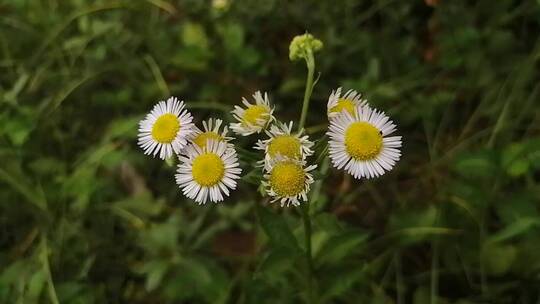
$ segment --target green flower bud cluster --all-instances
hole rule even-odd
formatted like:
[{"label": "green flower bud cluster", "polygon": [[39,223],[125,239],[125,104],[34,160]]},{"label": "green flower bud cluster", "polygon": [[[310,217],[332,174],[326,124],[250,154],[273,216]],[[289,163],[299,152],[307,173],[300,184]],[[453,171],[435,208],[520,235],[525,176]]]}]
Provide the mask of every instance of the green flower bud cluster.
[{"label": "green flower bud cluster", "polygon": [[312,34],[306,33],[302,35],[295,36],[291,42],[289,48],[289,57],[291,61],[296,61],[302,59],[306,59],[309,51],[313,53],[322,49],[323,45],[322,41],[315,38]]}]

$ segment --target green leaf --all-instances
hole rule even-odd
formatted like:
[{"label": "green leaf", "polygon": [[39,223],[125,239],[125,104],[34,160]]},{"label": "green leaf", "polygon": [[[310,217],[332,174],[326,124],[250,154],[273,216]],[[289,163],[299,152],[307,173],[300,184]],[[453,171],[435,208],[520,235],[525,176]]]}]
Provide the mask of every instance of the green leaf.
[{"label": "green leaf", "polygon": [[272,276],[279,276],[279,274],[284,272],[295,268],[291,268],[294,264],[296,260],[294,256],[291,256],[290,252],[287,248],[281,247],[277,247],[275,248],[271,248],[262,261],[258,267],[257,272],[265,274],[269,276],[270,279]]},{"label": "green leaf", "polygon": [[152,252],[174,252],[178,241],[180,230],[183,225],[183,220],[179,213],[176,213],[165,222],[155,223],[147,230],[142,231],[140,236],[142,245],[148,250]]},{"label": "green leaf", "polygon": [[540,140],[535,138],[530,140],[511,144],[503,151],[501,163],[508,175],[512,177],[518,177],[524,175],[538,163],[538,159],[540,148]]},{"label": "green leaf", "polygon": [[155,260],[146,265],[146,269],[148,270],[147,275],[145,286],[147,291],[152,291],[156,289],[159,285],[167,272],[169,265],[166,261],[160,260]]},{"label": "green leaf", "polygon": [[17,103],[17,98],[19,94],[24,88],[29,80],[30,76],[31,75],[26,72],[21,72],[18,77],[10,91],[5,92],[3,98],[4,96],[5,101],[12,103]]},{"label": "green leaf", "polygon": [[181,299],[188,299],[194,296],[207,300],[204,303],[222,303],[229,289],[229,280],[222,269],[209,260],[194,258],[182,258],[175,270],[163,283],[166,295],[170,298],[175,300],[174,303]]},{"label": "green leaf", "polygon": [[431,303],[430,298],[430,293],[428,289],[424,287],[420,287],[416,289],[413,295],[413,299],[412,303],[415,304],[427,304]]},{"label": "green leaf", "polygon": [[187,46],[193,46],[197,47],[201,49],[208,49],[209,42],[204,29],[199,23],[186,22],[182,28],[181,38],[183,43]]},{"label": "green leaf", "polygon": [[540,226],[540,218],[521,218],[514,223],[506,227],[500,231],[493,235],[488,238],[487,242],[492,243],[496,243],[505,241],[525,233],[527,233]]},{"label": "green leaf", "polygon": [[296,251],[299,250],[299,246],[297,240],[293,234],[292,231],[285,220],[283,216],[278,215],[273,212],[268,208],[260,206],[257,206],[257,214],[261,225],[263,230],[270,240],[270,241],[274,246],[278,246],[286,248],[292,251]]},{"label": "green leaf", "polygon": [[430,227],[434,225],[436,220],[437,214],[437,210],[435,206],[428,206],[427,208],[418,210],[412,210],[410,209],[399,212],[393,213],[390,220],[390,226],[394,229],[401,229],[417,227]]},{"label": "green leaf", "polygon": [[181,68],[196,71],[200,71],[205,70],[208,66],[211,55],[209,52],[204,52],[197,48],[193,47],[186,47],[177,51],[172,58],[172,63],[176,65]]},{"label": "green leaf", "polygon": [[242,48],[244,44],[244,30],[242,26],[236,23],[227,23],[229,24],[222,25],[218,27],[218,32],[220,33],[225,49],[230,52],[235,52]]},{"label": "green leaf", "polygon": [[31,181],[29,181],[18,164],[11,162],[5,162],[2,164],[0,164],[0,182],[2,181],[9,185],[21,195],[26,198],[27,201],[37,207],[42,211],[44,211],[47,209],[47,205],[45,197],[43,193],[40,188],[33,185]]},{"label": "green leaf", "polygon": [[525,192],[520,193],[510,193],[505,197],[499,200],[495,205],[496,211],[502,222],[506,226],[511,225],[523,219],[534,217],[540,218],[540,214],[537,208],[537,199],[533,193]]},{"label": "green leaf", "polygon": [[330,300],[337,298],[341,296],[361,281],[365,279],[366,276],[364,267],[360,267],[355,265],[354,267],[341,268],[337,268],[336,272],[330,273],[325,273],[324,277],[326,282],[323,293],[321,297],[322,299],[321,303],[335,303]]},{"label": "green leaf", "polygon": [[528,172],[528,171],[530,164],[526,159],[519,159],[521,160],[514,161],[511,165],[507,170],[508,174],[513,177],[517,177],[523,175]]},{"label": "green leaf", "polygon": [[454,166],[455,170],[463,176],[469,178],[489,178],[495,175],[497,171],[497,166],[494,153],[491,151],[482,151],[480,152],[465,154],[458,158]]},{"label": "green leaf", "polygon": [[495,275],[502,275],[508,272],[515,260],[517,255],[517,251],[515,247],[511,245],[506,245],[491,243],[485,243],[482,249],[482,259],[488,273]]},{"label": "green leaf", "polygon": [[36,126],[36,113],[31,107],[20,106],[15,113],[5,112],[0,114],[0,135],[4,134],[15,146],[19,147],[25,144],[30,134]]},{"label": "green leaf", "polygon": [[63,174],[66,168],[65,169],[66,164],[59,159],[52,157],[41,157],[28,164],[31,170],[38,175],[53,175],[57,176]]},{"label": "green leaf", "polygon": [[335,263],[339,262],[344,258],[350,255],[359,254],[359,249],[365,242],[368,238],[368,234],[361,231],[353,230],[351,231],[347,231],[339,235],[332,237],[329,241],[325,243],[324,247],[320,251],[320,255],[315,259],[322,264],[327,263]]},{"label": "green leaf", "polygon": [[[60,303],[82,303],[80,302],[74,302],[75,299],[83,298],[84,289],[84,285],[73,281],[69,282],[70,281],[63,283],[59,284],[55,284],[56,290]],[[86,302],[81,302],[84,303]]]},{"label": "green leaf", "polygon": [[37,303],[40,295],[45,285],[46,279],[46,274],[42,271],[38,271],[33,274],[28,283],[28,290],[26,295],[27,297],[27,301],[33,303]]},{"label": "green leaf", "polygon": [[109,125],[104,137],[104,140],[110,140],[120,138],[132,139],[136,137],[137,131],[137,125],[141,117],[135,116],[136,117],[131,117],[120,119],[115,120]]}]

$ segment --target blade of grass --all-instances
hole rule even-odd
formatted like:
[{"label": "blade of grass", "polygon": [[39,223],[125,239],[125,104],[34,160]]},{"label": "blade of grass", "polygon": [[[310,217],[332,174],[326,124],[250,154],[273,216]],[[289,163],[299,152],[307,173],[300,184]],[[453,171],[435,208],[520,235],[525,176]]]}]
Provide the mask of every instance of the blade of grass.
[{"label": "blade of grass", "polygon": [[161,91],[164,97],[165,96],[170,96],[170,92],[169,88],[157,63],[154,58],[150,55],[145,55],[143,58],[145,62],[148,66],[155,80],[157,85]]},{"label": "blade of grass", "polygon": [[62,32],[74,21],[83,16],[104,11],[117,9],[122,8],[126,8],[127,6],[120,2],[113,2],[106,5],[102,5],[90,7],[74,13],[69,16],[66,20],[53,30],[50,34],[46,36],[42,43],[37,49],[34,53],[30,61],[32,65],[36,65],[41,57],[49,46],[54,44],[53,43]]},{"label": "blade of grass", "polygon": [[149,3],[165,11],[171,15],[176,15],[178,12],[176,8],[170,3],[166,1],[160,0],[145,0]]}]

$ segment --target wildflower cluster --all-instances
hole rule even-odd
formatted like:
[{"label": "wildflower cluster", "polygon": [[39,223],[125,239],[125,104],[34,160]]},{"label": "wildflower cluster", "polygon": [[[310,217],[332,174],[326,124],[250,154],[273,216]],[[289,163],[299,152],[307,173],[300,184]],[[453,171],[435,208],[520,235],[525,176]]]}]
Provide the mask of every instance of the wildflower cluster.
[{"label": "wildflower cluster", "polygon": [[[262,184],[265,188],[267,194],[272,197],[272,202],[280,201],[281,205],[299,205],[301,200],[307,202],[307,194],[314,179],[310,173],[316,166],[306,166],[306,157],[313,154],[313,144],[303,130],[293,131],[293,122],[286,124],[276,120],[271,111],[261,112],[257,118],[261,123],[247,129],[233,128],[237,126],[246,126],[249,121],[254,118],[249,114],[254,112],[256,108],[261,106],[257,103],[253,104],[245,103],[246,109],[234,109],[238,112],[242,111],[243,115],[234,115],[239,123],[232,124],[231,128],[240,135],[258,133],[264,130],[268,138],[257,142],[254,148],[265,152],[264,159],[258,163],[263,169],[265,179]],[[265,94],[265,105],[270,109],[266,92]],[[253,95],[256,101],[262,94],[258,92]]]},{"label": "wildflower cluster", "polygon": [[215,202],[223,201],[225,196],[229,196],[229,191],[235,189],[242,170],[239,166],[237,154],[234,147],[230,142],[232,138],[227,135],[228,131],[226,126],[221,129],[223,121],[219,119],[211,119],[203,122],[203,129],[198,129],[192,122],[192,115],[184,109],[185,105],[174,96],[165,101],[160,101],[139,125],[139,144],[146,154],[158,155],[162,159],[168,159],[178,155],[179,163],[177,168],[176,181],[184,194],[202,205],[208,200]]},{"label": "wildflower cluster", "polygon": [[[236,186],[242,172],[232,138],[228,134],[228,128],[219,118],[203,121],[203,129],[198,129],[193,122],[193,116],[186,110],[183,102],[172,96],[166,102],[161,100],[139,124],[139,144],[145,153],[169,160],[176,156],[179,162],[175,178],[184,195],[200,204],[223,201]],[[234,107],[232,114],[236,121],[228,126],[238,136],[247,136],[264,133],[267,138],[258,140],[253,148],[265,152],[257,164],[263,171],[263,187],[273,202],[278,202],[283,206],[297,206],[308,200],[307,195],[314,180],[312,172],[318,166],[308,164],[308,158],[314,154],[313,148],[314,144],[305,133],[303,127],[311,93],[314,62],[313,53],[323,47],[321,42],[308,33],[293,39],[290,48],[290,56],[292,60],[304,58],[308,67],[308,78],[301,119],[296,131],[292,121],[287,124],[277,120],[267,93],[254,92],[252,102],[243,97],[242,104]],[[358,92],[349,90],[343,94],[339,87],[329,95],[327,106],[327,116],[329,123],[327,134],[329,139],[327,152],[334,167],[344,170],[355,178],[375,178],[392,169],[401,156],[400,148],[402,144],[402,136],[388,136],[396,130],[396,125],[382,112],[372,108]]]},{"label": "wildflower cluster", "polygon": [[[220,119],[211,119],[204,121],[202,130],[193,125],[193,116],[185,109],[184,103],[173,97],[165,101],[159,102],[139,125],[139,144],[145,153],[165,159],[178,155],[179,164],[177,168],[176,181],[184,194],[200,204],[223,201],[235,187],[242,171],[239,167],[238,157],[227,128]],[[243,97],[243,107],[236,106],[232,113],[237,122],[229,124],[236,135],[245,136],[264,132],[268,138],[258,140],[253,149],[264,151],[264,158],[257,164],[265,171],[263,185],[268,195],[272,197],[272,202],[279,201],[282,206],[299,205],[301,201],[307,201],[307,195],[314,180],[311,173],[317,166],[307,164],[307,158],[313,154],[313,143],[302,129],[293,132],[293,121],[287,124],[276,120],[267,93],[256,92],[253,96],[253,104]],[[396,126],[384,113],[371,108],[358,92],[351,90],[342,95],[340,87],[330,94],[327,106],[329,146],[329,155],[334,167],[345,170],[356,178],[371,178],[379,176],[390,170],[400,158],[401,136],[387,136],[396,130]]]}]

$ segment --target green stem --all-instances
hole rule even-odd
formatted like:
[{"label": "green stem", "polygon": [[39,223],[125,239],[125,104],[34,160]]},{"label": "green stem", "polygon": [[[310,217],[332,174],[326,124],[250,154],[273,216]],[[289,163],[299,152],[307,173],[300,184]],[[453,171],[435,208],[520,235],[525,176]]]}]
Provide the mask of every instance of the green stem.
[{"label": "green stem", "polygon": [[308,48],[305,60],[308,70],[306,82],[306,86],[304,96],[302,109],[301,116],[298,129],[300,130],[304,127],[308,111],[310,99],[313,89],[314,72],[315,68],[315,62],[314,58],[313,53],[310,48],[309,50]]},{"label": "green stem", "polygon": [[[431,244],[432,248],[431,274],[430,291],[430,304],[438,304],[439,282],[439,240],[436,236]],[[440,208],[436,208],[436,213],[435,226],[439,226],[440,219],[444,211]]]},{"label": "green stem", "polygon": [[304,227],[305,234],[306,256],[308,275],[308,280],[307,284],[308,292],[308,303],[314,303],[313,290],[313,277],[314,271],[312,254],[311,235],[312,232],[311,221],[309,210],[309,203],[303,203],[302,206],[302,215]]},{"label": "green stem", "polygon": [[49,298],[51,303],[54,304],[59,304],[59,302],[54,285],[54,284],[51,272],[50,267],[48,256],[48,249],[47,240],[45,234],[42,234],[41,243],[41,251],[40,253],[44,270],[45,271],[48,290]]},{"label": "green stem", "polygon": [[[309,209],[311,203],[307,202],[302,205],[302,215],[305,235],[306,257],[308,273],[308,280],[307,284],[308,292],[308,303],[313,304],[314,302],[313,285],[314,273],[311,238],[312,238],[312,229]],[[307,75],[306,84],[300,120],[297,130],[301,131],[305,125],[310,100],[313,89],[313,81],[315,66],[315,62],[312,50],[308,48],[305,59],[308,71]]]},{"label": "green stem", "polygon": [[438,302],[438,297],[439,275],[439,249],[438,240],[434,240],[432,243],[432,254],[431,277],[431,281],[430,294],[431,304],[437,304]]},{"label": "green stem", "polygon": [[396,270],[396,286],[397,300],[397,304],[403,304],[404,302],[403,297],[404,299],[403,278],[402,268],[401,261],[401,253],[397,252],[395,259],[396,266],[395,264]]}]

